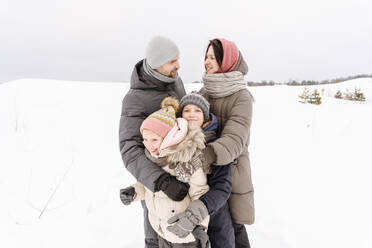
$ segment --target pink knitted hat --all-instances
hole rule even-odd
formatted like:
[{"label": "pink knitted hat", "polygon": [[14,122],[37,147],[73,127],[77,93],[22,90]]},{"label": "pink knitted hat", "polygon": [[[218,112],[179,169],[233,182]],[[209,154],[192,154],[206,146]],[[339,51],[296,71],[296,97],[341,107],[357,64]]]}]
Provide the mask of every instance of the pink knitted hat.
[{"label": "pink knitted hat", "polygon": [[152,131],[163,138],[165,138],[168,133],[176,124],[176,114],[179,108],[179,102],[176,98],[172,97],[168,97],[162,100],[161,109],[153,113],[144,120],[141,125],[140,131],[142,135],[144,129],[148,129],[148,130]]},{"label": "pink knitted hat", "polygon": [[233,71],[238,62],[239,56],[239,50],[234,42],[222,38],[218,38],[218,40],[222,43],[223,51],[223,57],[222,64],[218,72],[220,72],[224,73]]},{"label": "pink knitted hat", "polygon": [[186,137],[188,130],[188,123],[186,119],[182,118],[177,118],[177,123],[168,133],[165,137],[160,147],[160,151],[171,146],[178,144]]}]

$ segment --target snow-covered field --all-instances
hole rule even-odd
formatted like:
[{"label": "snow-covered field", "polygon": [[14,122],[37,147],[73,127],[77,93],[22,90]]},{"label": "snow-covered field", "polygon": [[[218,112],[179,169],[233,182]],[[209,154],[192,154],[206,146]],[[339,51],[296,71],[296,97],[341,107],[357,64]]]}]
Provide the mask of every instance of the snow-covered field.
[{"label": "snow-covered field", "polygon": [[[0,84],[0,247],[48,247],[58,248],[73,247],[143,247],[142,210],[140,204],[122,205],[118,196],[119,189],[136,181],[124,168],[118,148],[118,129],[122,99],[130,85],[126,83],[94,83],[26,79]],[[250,150],[256,203],[256,224],[247,227],[252,247],[307,248],[351,247],[372,248],[372,156],[371,149],[372,131],[372,79],[357,79],[338,84],[307,87],[323,90],[323,102],[320,106],[300,104],[297,99],[303,87],[278,86],[249,88],[255,98]],[[363,103],[339,100],[332,97],[338,89],[353,91],[354,87],[359,87],[368,99]],[[187,92],[201,88],[201,84],[187,84]]]}]

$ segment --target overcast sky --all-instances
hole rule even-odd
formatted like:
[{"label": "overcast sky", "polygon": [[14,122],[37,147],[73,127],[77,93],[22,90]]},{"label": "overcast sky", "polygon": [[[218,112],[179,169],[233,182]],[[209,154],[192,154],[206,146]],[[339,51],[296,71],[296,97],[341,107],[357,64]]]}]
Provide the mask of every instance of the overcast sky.
[{"label": "overcast sky", "polygon": [[155,35],[165,35],[177,43],[181,51],[181,65],[180,74],[186,83],[201,79],[204,53],[208,40],[218,37],[222,37],[232,40],[237,44],[249,66],[249,72],[246,79],[255,81],[270,80],[281,82],[291,79],[301,80],[306,79],[318,80],[372,72],[372,0],[294,0],[190,1],[92,0],[0,0],[0,81],[34,77],[68,80],[109,81],[128,82],[135,63],[143,58],[146,44]]}]

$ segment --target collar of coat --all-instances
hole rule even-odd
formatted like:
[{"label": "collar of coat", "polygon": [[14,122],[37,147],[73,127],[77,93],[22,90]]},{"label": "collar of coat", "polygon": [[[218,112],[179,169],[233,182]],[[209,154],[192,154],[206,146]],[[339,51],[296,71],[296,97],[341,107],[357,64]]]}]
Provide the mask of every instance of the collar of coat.
[{"label": "collar of coat", "polygon": [[161,156],[167,157],[167,161],[172,164],[189,162],[192,158],[197,150],[201,150],[205,148],[205,137],[203,132],[201,128],[195,125],[189,125],[187,134],[185,138],[180,143],[165,149],[161,151]]},{"label": "collar of coat", "polygon": [[[131,84],[130,88],[133,89],[152,89],[160,91],[168,91],[174,88],[175,87],[175,83],[176,81],[170,82],[164,82],[152,76],[147,74],[144,70],[143,66],[144,60],[141,60],[136,64],[132,73],[131,80]],[[178,81],[181,80],[178,76],[177,81]]]},{"label": "collar of coat", "polygon": [[209,170],[208,168],[203,168],[203,157],[201,150],[205,148],[205,137],[203,132],[201,128],[197,126],[193,125],[189,125],[189,129],[187,134],[183,141],[176,145],[167,148],[161,151],[161,153],[158,158],[152,157],[147,151],[146,155],[149,159],[160,166],[164,166],[164,159],[166,159],[166,162],[170,169],[173,169],[178,180],[185,182],[188,182],[193,173],[198,169],[202,168],[207,174]]}]

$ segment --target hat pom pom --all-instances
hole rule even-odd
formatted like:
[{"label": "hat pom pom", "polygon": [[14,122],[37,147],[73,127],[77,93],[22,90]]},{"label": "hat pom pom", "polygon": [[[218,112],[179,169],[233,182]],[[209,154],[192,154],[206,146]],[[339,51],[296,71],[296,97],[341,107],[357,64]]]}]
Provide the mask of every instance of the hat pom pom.
[{"label": "hat pom pom", "polygon": [[179,102],[177,98],[173,97],[167,97],[163,99],[161,103],[161,108],[164,109],[169,109],[167,108],[172,107],[174,109],[175,115],[178,112],[179,108]]}]

